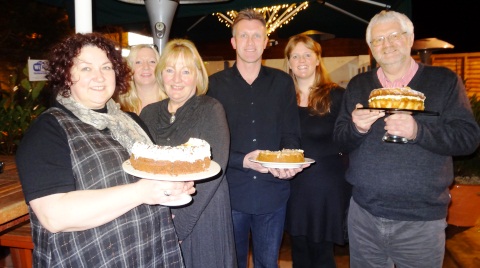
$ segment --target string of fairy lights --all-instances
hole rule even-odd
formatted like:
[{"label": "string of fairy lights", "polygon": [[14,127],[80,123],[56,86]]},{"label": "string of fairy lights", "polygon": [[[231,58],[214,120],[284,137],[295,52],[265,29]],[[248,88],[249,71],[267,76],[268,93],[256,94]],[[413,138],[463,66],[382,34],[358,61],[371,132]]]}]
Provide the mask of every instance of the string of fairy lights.
[{"label": "string of fairy lights", "polygon": [[[296,3],[292,4],[286,4],[270,6],[271,7],[253,8],[257,11],[264,15],[266,22],[267,32],[267,36],[274,32],[278,28],[280,28],[284,25],[289,23],[295,16],[299,12],[306,9],[308,6],[308,0],[298,5]],[[217,16],[220,22],[224,24],[228,27],[232,25],[234,20],[238,14],[236,10],[226,11],[226,15],[220,12],[214,13],[211,15]]]}]

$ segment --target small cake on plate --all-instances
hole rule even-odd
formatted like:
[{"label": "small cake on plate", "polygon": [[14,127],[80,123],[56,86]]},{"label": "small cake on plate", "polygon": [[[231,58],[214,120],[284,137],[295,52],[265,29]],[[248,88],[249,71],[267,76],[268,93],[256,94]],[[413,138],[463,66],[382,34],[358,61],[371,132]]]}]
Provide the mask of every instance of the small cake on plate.
[{"label": "small cake on plate", "polygon": [[211,151],[210,146],[206,141],[195,138],[190,138],[187,143],[177,146],[161,146],[150,144],[140,143],[138,142],[134,144],[131,151],[130,162],[132,167],[137,170],[155,174],[166,174],[175,176],[202,172],[207,170],[210,166],[211,160]]},{"label": "small cake on plate", "polygon": [[277,151],[261,150],[256,160],[258,161],[265,162],[289,163],[301,163],[305,162],[304,153],[304,151],[300,149],[282,149],[284,150]]}]

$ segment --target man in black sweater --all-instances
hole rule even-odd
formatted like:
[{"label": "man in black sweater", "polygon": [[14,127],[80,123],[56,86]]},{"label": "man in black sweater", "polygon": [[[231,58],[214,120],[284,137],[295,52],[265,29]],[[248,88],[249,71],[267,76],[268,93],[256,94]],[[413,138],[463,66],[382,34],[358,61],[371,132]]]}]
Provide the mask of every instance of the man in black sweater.
[{"label": "man in black sweater", "polygon": [[[414,39],[413,24],[407,16],[393,11],[382,11],[371,19],[366,32],[366,40],[379,67],[350,79],[334,131],[334,139],[349,153],[350,159],[347,179],[353,186],[352,198],[349,211],[348,225],[350,252],[350,264],[352,268],[377,267],[442,267],[445,247],[445,233],[447,210],[450,200],[448,187],[453,181],[453,171],[452,156],[470,154],[478,147],[480,139],[480,129],[473,116],[462,80],[452,71],[443,67],[428,66],[415,62],[410,55]],[[385,111],[359,109],[368,106],[368,98],[371,91],[377,88],[396,88],[406,86],[426,94],[425,104],[426,110],[438,112],[439,116],[430,116],[423,114],[398,113],[385,116]],[[381,140],[386,131],[392,135],[405,137],[408,143],[391,143]]]}]

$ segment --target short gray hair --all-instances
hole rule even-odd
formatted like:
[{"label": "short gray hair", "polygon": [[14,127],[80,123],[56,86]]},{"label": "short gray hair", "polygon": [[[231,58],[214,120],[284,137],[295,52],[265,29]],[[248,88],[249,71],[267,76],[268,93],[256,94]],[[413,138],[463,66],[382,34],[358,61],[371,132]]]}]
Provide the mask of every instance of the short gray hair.
[{"label": "short gray hair", "polygon": [[407,32],[407,34],[414,34],[414,27],[412,21],[405,15],[401,13],[395,11],[391,11],[383,10],[375,15],[370,21],[367,27],[366,32],[366,42],[370,47],[371,37],[371,31],[374,26],[381,23],[390,22],[397,22],[401,25],[402,31]]}]

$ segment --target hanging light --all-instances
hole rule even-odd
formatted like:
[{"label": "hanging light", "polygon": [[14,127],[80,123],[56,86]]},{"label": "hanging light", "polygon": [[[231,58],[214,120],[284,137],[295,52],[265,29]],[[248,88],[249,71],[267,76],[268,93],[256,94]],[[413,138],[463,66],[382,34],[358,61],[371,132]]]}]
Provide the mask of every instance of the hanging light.
[{"label": "hanging light", "polygon": [[[278,28],[280,28],[291,21],[297,13],[307,8],[308,6],[308,0],[299,5],[295,4],[286,4],[270,6],[271,7],[254,8],[254,10],[264,15],[266,21],[267,35],[269,35],[274,32]],[[236,10],[226,11],[226,15],[220,12],[214,13],[211,15],[216,15],[221,23],[224,23],[227,27],[231,27],[232,24],[238,14]]]}]

